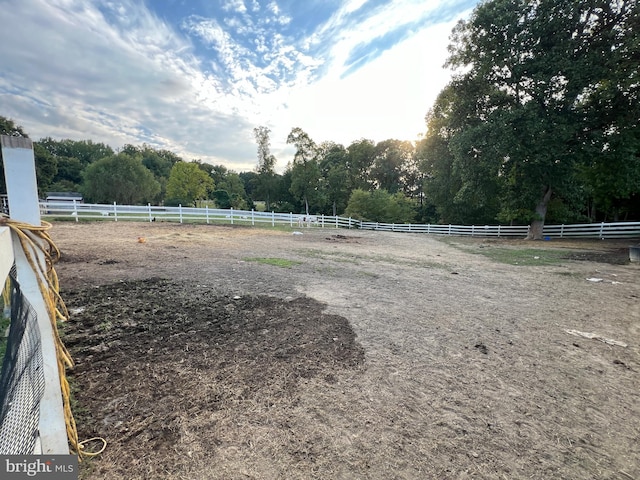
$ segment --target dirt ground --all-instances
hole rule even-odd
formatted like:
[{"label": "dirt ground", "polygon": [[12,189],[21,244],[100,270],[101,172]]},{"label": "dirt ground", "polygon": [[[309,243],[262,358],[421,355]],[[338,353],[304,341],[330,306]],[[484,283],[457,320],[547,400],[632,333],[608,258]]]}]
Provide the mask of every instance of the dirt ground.
[{"label": "dirt ground", "polygon": [[[600,479],[640,479],[640,265],[627,262],[629,241],[527,242],[345,230],[300,229],[300,234],[284,231],[203,225],[59,222],[50,233],[64,255],[57,266],[63,297],[72,313],[63,336],[77,363],[72,378],[81,440],[99,435],[109,442],[105,452],[81,465],[84,479]],[[545,265],[501,264],[480,253],[497,248],[519,249],[532,247],[564,252],[561,261]],[[259,262],[268,258],[279,259],[280,265]],[[597,334],[600,339],[581,336],[579,332]]]}]

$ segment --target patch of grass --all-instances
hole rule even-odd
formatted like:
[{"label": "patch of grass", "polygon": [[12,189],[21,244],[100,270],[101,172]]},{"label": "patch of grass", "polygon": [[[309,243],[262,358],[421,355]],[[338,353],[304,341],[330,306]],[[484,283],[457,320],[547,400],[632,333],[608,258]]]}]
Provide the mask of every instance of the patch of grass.
[{"label": "patch of grass", "polygon": [[111,321],[107,320],[99,324],[99,329],[103,331],[104,332],[106,332],[112,329],[113,327],[113,325]]},{"label": "patch of grass", "polygon": [[445,265],[440,263],[427,260],[417,260],[405,259],[388,255],[369,255],[360,253],[358,254],[336,251],[326,251],[315,249],[303,249],[296,252],[304,256],[342,263],[349,263],[357,265],[379,263],[399,264],[409,266],[421,268],[449,268]]},{"label": "patch of grass", "polygon": [[5,333],[10,325],[11,323],[10,313],[10,309],[8,307],[9,312],[9,316],[5,316],[5,301],[4,290],[1,290],[0,293],[0,368],[3,361],[7,345],[7,339],[9,338],[5,337]]},{"label": "patch of grass", "polygon": [[2,309],[0,307],[0,367],[2,363],[4,358],[7,345],[7,337],[5,337],[5,333],[11,322],[10,318],[5,318],[2,313]]},{"label": "patch of grass", "polygon": [[252,257],[250,258],[244,258],[245,261],[254,262],[271,265],[277,266],[283,268],[290,268],[295,265],[301,264],[303,262],[291,260],[279,258],[263,257]]},{"label": "patch of grass", "polygon": [[328,252],[322,250],[316,249],[305,249],[303,250],[298,250],[299,254],[312,258],[317,258],[327,260],[331,260],[337,262],[359,264],[358,257],[352,254],[348,254],[343,252],[336,251]]},{"label": "patch of grass", "polygon": [[497,262],[514,265],[533,266],[561,264],[566,258],[568,252],[560,250],[529,248],[515,248],[493,247],[479,249],[463,249],[466,251],[483,255]]}]

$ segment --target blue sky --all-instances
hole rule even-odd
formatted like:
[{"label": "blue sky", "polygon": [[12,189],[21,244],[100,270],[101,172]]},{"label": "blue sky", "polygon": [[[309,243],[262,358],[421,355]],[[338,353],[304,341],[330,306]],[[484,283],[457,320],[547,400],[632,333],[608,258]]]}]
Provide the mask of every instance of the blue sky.
[{"label": "blue sky", "polygon": [[449,33],[458,19],[468,17],[478,0],[251,0],[0,0],[0,43],[3,47],[0,71],[0,115],[14,119],[36,139],[43,137],[82,139],[104,142],[115,148],[131,143],[169,149],[189,160],[198,159],[239,171],[253,170],[257,161],[253,127],[264,125],[271,129],[272,152],[278,160],[277,169],[282,172],[294,151],[284,143],[291,128],[300,127],[317,142],[334,141],[345,145],[364,137],[376,142],[387,139],[415,140],[425,131],[424,116],[451,75],[442,66],[446,58]]}]

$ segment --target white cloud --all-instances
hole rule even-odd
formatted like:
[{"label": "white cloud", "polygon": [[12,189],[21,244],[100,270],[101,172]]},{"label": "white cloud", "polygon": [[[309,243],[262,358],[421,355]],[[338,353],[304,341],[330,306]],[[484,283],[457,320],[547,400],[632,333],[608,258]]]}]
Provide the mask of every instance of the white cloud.
[{"label": "white cloud", "polygon": [[243,0],[226,0],[222,2],[222,6],[223,10],[227,11],[243,13],[243,14],[247,12],[247,9],[245,5]]},{"label": "white cloud", "polygon": [[[175,151],[188,159],[199,158],[216,163],[226,162],[232,169],[234,160],[240,165],[253,155],[253,148],[237,133],[253,126],[235,114],[235,101],[223,93],[218,80],[202,73],[197,61],[189,53],[190,45],[139,4],[125,1],[113,6],[114,24],[108,23],[98,9],[86,2],[69,0],[50,2],[22,0],[14,8],[3,10],[0,37],[4,45],[15,45],[4,56],[5,65],[11,65],[0,79],[0,91],[11,91],[12,95],[3,95],[4,104],[34,137],[53,136],[57,138],[92,139],[106,142],[116,147],[128,143],[147,143]],[[48,26],[42,33],[28,26],[44,23]],[[25,91],[16,91],[16,85],[25,85]]]}]

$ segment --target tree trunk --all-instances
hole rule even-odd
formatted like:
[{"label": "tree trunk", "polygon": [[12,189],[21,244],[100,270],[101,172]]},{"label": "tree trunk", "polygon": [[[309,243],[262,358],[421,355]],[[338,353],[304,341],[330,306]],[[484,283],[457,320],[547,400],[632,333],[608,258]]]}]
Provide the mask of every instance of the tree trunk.
[{"label": "tree trunk", "polygon": [[308,200],[306,195],[304,196],[305,208],[306,216],[309,216],[309,205]]},{"label": "tree trunk", "polygon": [[550,186],[545,186],[543,189],[543,195],[535,209],[536,217],[531,223],[527,240],[541,240],[543,237],[543,231],[548,205],[552,194],[552,190]]},{"label": "tree trunk", "polygon": [[333,215],[334,217],[337,216],[337,207],[336,202],[334,199],[332,207]]}]

